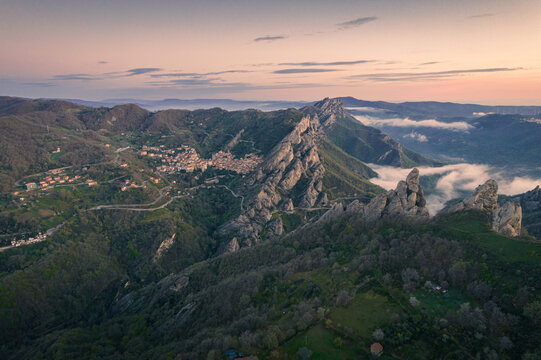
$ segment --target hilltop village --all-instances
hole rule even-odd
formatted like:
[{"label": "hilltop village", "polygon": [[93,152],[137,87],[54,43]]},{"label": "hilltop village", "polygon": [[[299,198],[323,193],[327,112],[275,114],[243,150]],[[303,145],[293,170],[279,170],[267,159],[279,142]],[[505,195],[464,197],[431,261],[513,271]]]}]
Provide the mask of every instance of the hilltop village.
[{"label": "hilltop village", "polygon": [[246,174],[252,171],[262,162],[262,158],[255,154],[248,154],[241,158],[237,158],[229,152],[219,151],[213,154],[211,159],[202,159],[195,149],[186,145],[182,145],[175,149],[166,149],[164,145],[157,146],[143,146],[139,154],[147,157],[161,159],[162,164],[155,169],[162,173],[174,173],[182,170],[188,172],[192,172],[196,170],[205,171],[209,166],[217,169],[221,169],[236,172],[240,174]]}]

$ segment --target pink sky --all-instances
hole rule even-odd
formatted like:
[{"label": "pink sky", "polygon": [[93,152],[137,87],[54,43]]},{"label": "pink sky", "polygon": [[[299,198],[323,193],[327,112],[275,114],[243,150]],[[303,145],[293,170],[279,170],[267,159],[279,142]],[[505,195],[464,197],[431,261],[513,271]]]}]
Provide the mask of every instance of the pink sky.
[{"label": "pink sky", "polygon": [[15,2],[0,1],[0,94],[33,97],[83,98],[90,100],[133,97],[150,99],[169,98],[224,98],[258,100],[315,100],[323,97],[350,96],[370,100],[404,101],[413,100],[432,100],[497,104],[541,105],[541,2],[530,0],[504,1],[495,0],[455,1],[432,0],[328,1],[311,0],[287,1],[227,0],[217,1],[145,1],[19,0]]}]

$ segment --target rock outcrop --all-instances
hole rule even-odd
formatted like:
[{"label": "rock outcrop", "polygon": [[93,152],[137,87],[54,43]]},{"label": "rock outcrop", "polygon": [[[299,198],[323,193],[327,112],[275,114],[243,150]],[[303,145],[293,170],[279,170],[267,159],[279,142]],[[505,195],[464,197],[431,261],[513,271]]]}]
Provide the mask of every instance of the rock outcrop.
[{"label": "rock outcrop", "polygon": [[474,209],[477,210],[488,211],[490,212],[497,208],[498,204],[498,185],[496,181],[489,179],[483,185],[479,185],[469,197],[450,207],[442,210],[441,214],[448,213],[453,213],[459,211],[470,210]]},{"label": "rock outcrop", "polygon": [[[426,204],[426,199],[422,188],[419,182],[419,171],[415,167],[409,174],[405,181],[400,181],[397,185],[397,189],[388,191],[386,194],[380,194],[371,200],[368,204],[364,204],[356,200],[349,204],[344,212],[349,213],[355,213],[360,214],[364,221],[368,223],[374,222],[385,217],[392,216],[407,217],[413,219],[426,219],[430,216]],[[340,215],[343,211],[341,204],[335,204],[332,209],[326,212],[318,221],[328,220]]]},{"label": "rock outcrop", "polygon": [[170,238],[166,238],[165,240],[161,242],[153,258],[153,261],[156,262],[160,259],[167,250],[174,244],[174,240],[176,236],[175,232]]},{"label": "rock outcrop", "polygon": [[505,236],[512,237],[518,237],[521,233],[522,213],[522,209],[521,205],[512,201],[508,201],[501,206],[498,205],[498,185],[496,181],[490,179],[483,184],[478,186],[470,196],[458,203],[442,210],[439,215],[448,214],[461,211],[472,210],[477,210],[486,212],[491,215],[491,226],[493,230]]},{"label": "rock outcrop", "polygon": [[505,236],[512,237],[516,237],[521,234],[522,212],[522,208],[520,204],[515,203],[511,201],[509,201],[500,207],[497,207],[492,213],[492,229],[497,232]]},{"label": "rock outcrop", "polygon": [[[245,199],[243,212],[238,218],[222,227],[221,234],[234,234],[248,245],[257,240],[262,229],[272,218],[272,214],[280,208],[287,211],[293,211],[295,207],[302,208],[310,208],[327,201],[327,197],[324,193],[322,180],[325,170],[320,161],[316,140],[320,124],[318,114],[305,115],[288,135],[272,149],[258,168],[252,178],[247,181],[249,194]],[[274,222],[268,227],[276,236],[284,232],[282,224]]]}]

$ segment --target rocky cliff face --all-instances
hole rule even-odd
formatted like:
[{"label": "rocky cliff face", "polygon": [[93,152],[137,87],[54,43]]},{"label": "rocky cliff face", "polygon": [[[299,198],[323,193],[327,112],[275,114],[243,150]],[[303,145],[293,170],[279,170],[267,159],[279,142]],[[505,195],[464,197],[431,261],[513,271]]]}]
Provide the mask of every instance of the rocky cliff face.
[{"label": "rocky cliff face", "polygon": [[492,229],[497,232],[505,236],[512,237],[519,236],[521,232],[522,214],[522,208],[520,204],[511,201],[504,203],[500,208],[498,205],[498,185],[496,181],[490,179],[483,184],[478,186],[472,194],[472,195],[457,204],[442,210],[439,214],[446,214],[468,210],[478,210],[487,212],[491,214],[492,224]]},{"label": "rocky cliff face", "polygon": [[459,211],[477,209],[475,210],[492,211],[497,208],[498,192],[498,186],[496,181],[490,179],[483,184],[478,186],[472,194],[472,195],[460,202],[446,209],[442,210],[442,213],[451,213]]},{"label": "rocky cliff face", "polygon": [[[426,219],[430,216],[426,204],[426,199],[422,188],[419,182],[419,173],[418,169],[414,168],[407,177],[405,181],[400,181],[397,185],[397,189],[388,191],[386,194],[381,194],[372,199],[368,204],[364,204],[356,200],[349,204],[345,210],[346,213],[355,213],[360,214],[364,221],[370,223],[389,216],[395,216],[406,217],[414,219]],[[329,220],[338,216],[344,212],[343,206],[338,202],[317,221]]]},{"label": "rocky cliff face", "polygon": [[522,215],[522,209],[520,204],[509,201],[503,205],[495,209],[492,214],[492,229],[497,232],[505,236],[511,237],[515,237],[520,235],[521,231]]},{"label": "rocky cliff face", "polygon": [[[225,225],[221,230],[222,234],[235,234],[249,244],[257,240],[259,234],[267,222],[272,219],[272,214],[278,209],[285,209],[290,211],[296,208],[310,208],[325,203],[327,198],[323,192],[322,180],[325,170],[319,158],[316,140],[321,123],[317,114],[307,114],[284,139],[271,150],[255,173],[247,182],[247,190],[251,194],[246,197],[243,213],[235,220]],[[283,223],[274,221],[270,229],[274,234],[279,235],[283,232]]]}]

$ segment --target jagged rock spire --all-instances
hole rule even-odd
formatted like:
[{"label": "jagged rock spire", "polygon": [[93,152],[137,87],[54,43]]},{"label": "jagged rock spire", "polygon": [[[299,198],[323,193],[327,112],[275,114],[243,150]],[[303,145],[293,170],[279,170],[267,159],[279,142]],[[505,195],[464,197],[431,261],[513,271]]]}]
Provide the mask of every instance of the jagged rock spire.
[{"label": "jagged rock spire", "polygon": [[[346,212],[361,214],[364,221],[370,223],[387,216],[397,216],[406,217],[414,219],[426,219],[430,215],[426,206],[426,199],[422,188],[419,182],[419,170],[415,167],[408,175],[405,181],[400,181],[395,190],[390,190],[385,194],[381,194],[372,199],[369,203],[365,205],[356,200],[348,205]],[[327,220],[341,213],[335,206],[324,215],[321,219]]]},{"label": "jagged rock spire", "polygon": [[500,207],[498,205],[498,185],[495,180],[489,179],[483,184],[478,186],[470,196],[458,203],[441,211],[439,215],[468,210],[478,210],[487,212],[491,214],[492,228],[495,231],[505,236],[514,237],[521,235],[522,209],[520,204],[509,201],[505,203]]}]

